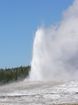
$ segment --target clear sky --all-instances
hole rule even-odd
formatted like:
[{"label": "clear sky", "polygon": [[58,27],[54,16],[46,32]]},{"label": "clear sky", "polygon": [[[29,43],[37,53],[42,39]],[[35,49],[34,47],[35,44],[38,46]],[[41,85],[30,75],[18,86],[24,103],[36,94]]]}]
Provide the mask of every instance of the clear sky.
[{"label": "clear sky", "polygon": [[51,25],[60,21],[61,20],[63,11],[70,5],[73,3],[73,0],[0,0],[0,68],[7,67],[14,67],[24,65],[29,65],[31,63],[32,53],[32,48],[33,44],[34,34],[38,26],[42,25],[43,24],[47,26]]}]

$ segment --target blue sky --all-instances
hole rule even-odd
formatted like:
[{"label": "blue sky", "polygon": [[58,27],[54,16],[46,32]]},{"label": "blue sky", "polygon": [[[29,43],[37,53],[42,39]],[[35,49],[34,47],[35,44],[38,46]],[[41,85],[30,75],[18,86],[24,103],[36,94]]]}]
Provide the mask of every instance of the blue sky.
[{"label": "blue sky", "polygon": [[24,65],[29,65],[31,63],[32,53],[32,49],[34,37],[34,34],[38,26],[42,25],[43,24],[47,26],[51,25],[55,23],[57,23],[61,20],[63,11],[69,7],[73,2],[73,0],[0,0],[0,68],[10,67],[14,67]]}]

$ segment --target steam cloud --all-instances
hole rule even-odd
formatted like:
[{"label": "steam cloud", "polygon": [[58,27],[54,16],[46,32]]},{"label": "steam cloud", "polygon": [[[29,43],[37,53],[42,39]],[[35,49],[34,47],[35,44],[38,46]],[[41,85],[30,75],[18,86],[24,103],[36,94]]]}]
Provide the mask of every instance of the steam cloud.
[{"label": "steam cloud", "polygon": [[33,47],[33,55],[31,65],[30,79],[33,80],[50,80],[54,81],[59,80],[78,80],[78,0],[75,0],[73,4],[64,12],[63,18],[59,25],[50,27],[48,28],[44,27],[40,27],[36,32],[36,34]]}]

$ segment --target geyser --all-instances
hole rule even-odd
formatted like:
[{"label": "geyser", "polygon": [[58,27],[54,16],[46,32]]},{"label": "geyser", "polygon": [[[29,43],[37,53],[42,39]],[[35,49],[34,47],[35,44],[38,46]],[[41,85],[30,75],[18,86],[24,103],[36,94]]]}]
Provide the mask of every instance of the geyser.
[{"label": "geyser", "polygon": [[60,80],[78,80],[78,0],[75,0],[72,6],[69,7],[64,13],[63,18],[60,23],[59,25],[53,26],[48,28],[44,27],[40,27],[36,32],[33,48],[33,53],[31,65],[30,79],[33,80],[50,80],[55,81]]}]

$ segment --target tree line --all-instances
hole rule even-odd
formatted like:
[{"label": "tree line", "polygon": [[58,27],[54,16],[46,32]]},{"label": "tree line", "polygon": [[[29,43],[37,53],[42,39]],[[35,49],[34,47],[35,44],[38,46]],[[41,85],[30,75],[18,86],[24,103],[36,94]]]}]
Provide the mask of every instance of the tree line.
[{"label": "tree line", "polygon": [[29,76],[30,66],[25,66],[27,67],[23,66],[20,66],[22,67],[10,68],[0,69],[0,84],[12,82],[13,81],[22,80],[28,77]]}]

